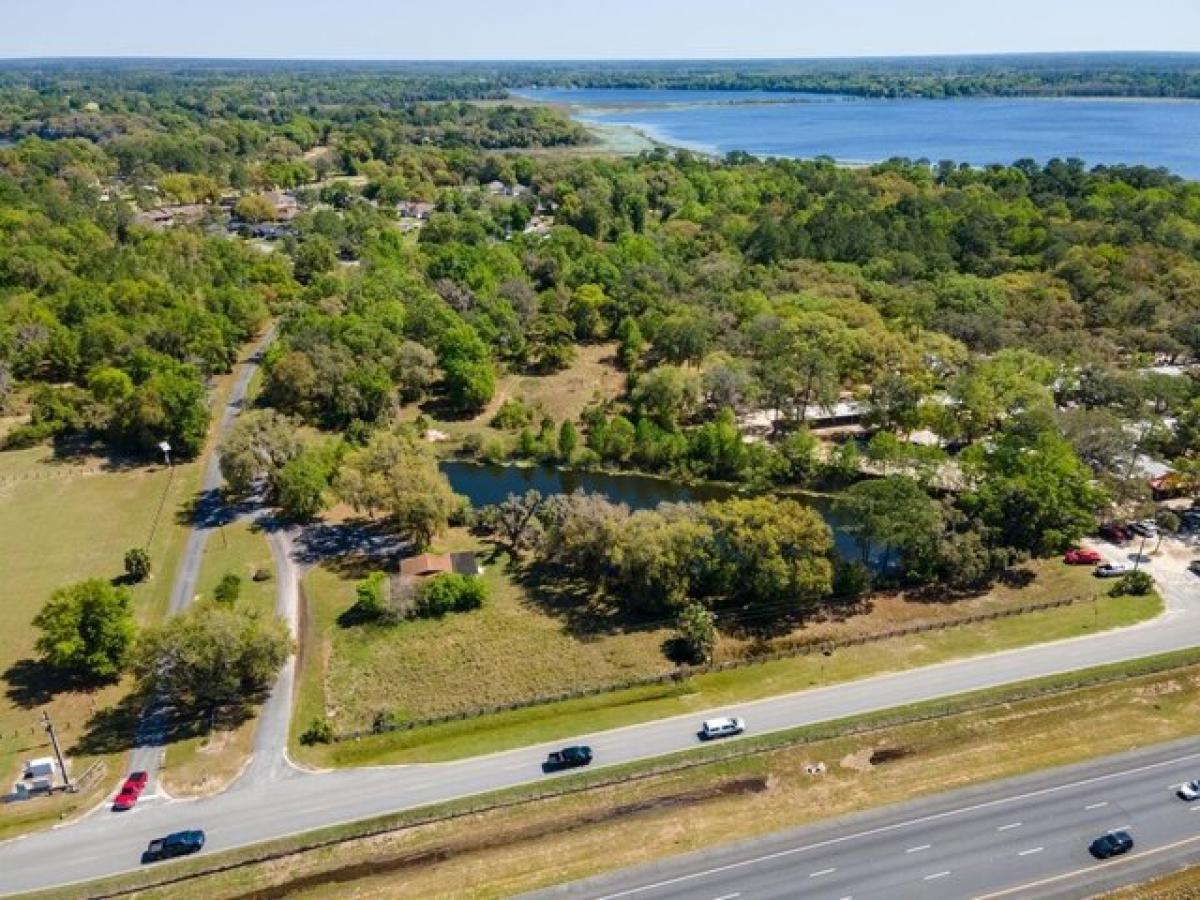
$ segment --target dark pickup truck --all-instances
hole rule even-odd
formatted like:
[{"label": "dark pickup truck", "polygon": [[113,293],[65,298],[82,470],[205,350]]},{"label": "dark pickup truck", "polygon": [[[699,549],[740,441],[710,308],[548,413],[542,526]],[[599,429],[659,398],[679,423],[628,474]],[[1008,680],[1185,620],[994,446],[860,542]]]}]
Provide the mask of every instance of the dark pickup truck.
[{"label": "dark pickup truck", "polygon": [[592,762],[593,756],[591,748],[586,746],[571,746],[558,751],[551,752],[543,764],[543,770],[547,772],[586,766]]}]

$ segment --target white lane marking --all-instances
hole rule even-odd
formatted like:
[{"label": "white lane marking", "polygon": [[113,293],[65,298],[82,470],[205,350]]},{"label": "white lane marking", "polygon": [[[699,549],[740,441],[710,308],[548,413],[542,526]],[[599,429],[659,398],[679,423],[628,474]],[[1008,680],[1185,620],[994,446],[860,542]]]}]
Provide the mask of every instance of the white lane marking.
[{"label": "white lane marking", "polygon": [[796,854],[890,832],[917,824],[922,824],[1014,802],[1057,793],[1074,788],[1155,770],[1200,758],[1200,751],[1099,776],[1093,776],[1073,782],[988,801],[870,829],[864,831],[790,848],[680,876],[605,895],[596,900],[616,900],[738,869],[791,856]]},{"label": "white lane marking", "polygon": [[924,876],[923,880],[928,881],[935,880],[940,878],[945,877],[952,873],[948,870],[939,872]]},{"label": "white lane marking", "polygon": [[728,894],[720,896],[722,897],[715,898],[715,900],[734,900],[742,895],[740,892],[736,892]]},{"label": "white lane marking", "polygon": [[1025,856],[1035,854],[1043,851],[1045,848],[1040,846],[1038,847],[1024,850],[1019,852],[1017,856]]},{"label": "white lane marking", "polygon": [[905,853],[909,854],[929,849],[932,845],[928,844],[918,846],[906,849]]},{"label": "white lane marking", "polygon": [[1035,881],[1003,889],[988,894],[976,896],[973,900],[996,900],[996,898],[1004,897],[1096,872],[1098,868],[1107,866],[1120,865],[1134,858],[1140,859],[1176,849],[1193,844],[1200,840],[1200,836],[1194,836],[1170,844],[1128,855],[1124,855],[1096,863],[1086,868],[1077,869]]},{"label": "white lane marking", "polygon": [[1001,831],[999,832],[1010,830],[1016,828],[1021,827],[1023,823],[1019,822],[1015,822],[1009,824],[997,827],[996,831]]},{"label": "white lane marking", "polygon": [[1200,811],[1200,805],[1193,805],[1189,807],[1190,812],[1195,812]]},{"label": "white lane marking", "polygon": [[808,878],[813,878],[820,877],[825,875],[832,874],[838,870],[835,868],[829,868],[821,870],[809,874]]},{"label": "white lane marking", "polygon": [[1108,801],[1104,801],[1085,806],[1084,809],[1089,810],[1099,809],[1108,805]]}]

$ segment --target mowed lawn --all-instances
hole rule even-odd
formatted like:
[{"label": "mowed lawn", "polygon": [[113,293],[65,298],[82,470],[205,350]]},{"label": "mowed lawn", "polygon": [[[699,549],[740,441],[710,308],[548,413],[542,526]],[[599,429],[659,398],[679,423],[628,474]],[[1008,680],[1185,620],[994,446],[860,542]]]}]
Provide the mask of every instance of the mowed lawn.
[{"label": "mowed lawn", "polygon": [[[297,734],[319,715],[329,715],[338,731],[366,728],[380,711],[403,718],[442,714],[657,674],[672,668],[663,646],[675,633],[669,626],[591,634],[577,633],[566,619],[537,605],[507,573],[504,556],[484,570],[492,595],[482,611],[390,626],[341,626],[336,619],[353,603],[354,579],[324,568],[313,569],[304,582],[307,613],[296,724]],[[1097,588],[1088,571],[1047,561],[1031,565],[1032,581],[1023,588],[1000,587],[986,595],[954,603],[920,603],[899,597],[882,597],[862,614],[812,624],[781,638],[834,640],[926,621],[946,620],[1068,596],[1082,598],[1071,606],[837,650],[828,658],[818,654],[693,678],[684,686],[654,686],[495,715],[298,753],[324,763],[443,759],[649,719],[982,653],[1131,624],[1159,613],[1162,602],[1156,597],[1094,600]],[[721,655],[736,655],[747,641],[723,637]],[[472,538],[460,533],[447,540],[447,550],[470,545]]]},{"label": "mowed lawn", "polygon": [[[163,768],[163,785],[175,797],[197,796],[213,793],[227,786],[242,769],[251,751],[257,719],[252,717],[241,722],[217,721],[211,731],[204,722],[196,736],[176,741],[168,745]],[[242,578],[238,604],[265,616],[275,614],[277,585],[272,558],[266,535],[248,520],[240,520],[223,527],[209,537],[197,582],[197,594],[200,599],[212,599],[217,585],[228,572]],[[270,577],[259,581],[254,580],[255,572],[266,572]]]},{"label": "mowed lawn", "polygon": [[[17,777],[22,760],[48,753],[47,738],[37,723],[43,709],[52,714],[66,748],[72,747],[85,733],[92,715],[119,700],[128,685],[115,685],[93,692],[48,692],[32,662],[37,634],[30,622],[55,589],[89,577],[114,578],[123,574],[123,554],[131,547],[145,545],[154,529],[150,550],[153,572],[151,580],[133,588],[137,617],[143,623],[159,618],[166,604],[185,528],[176,521],[177,510],[198,484],[198,464],[176,466],[173,472],[161,466],[113,469],[94,457],[57,461],[48,447],[0,453],[0,541],[3,575],[0,581],[0,674],[5,686],[0,698],[0,777],[8,784]],[[40,819],[79,808],[95,797],[79,795],[0,806],[0,837]],[[115,756],[109,756],[106,781],[110,783],[119,776]],[[85,757],[73,759],[74,774],[81,774],[92,759]]]}]

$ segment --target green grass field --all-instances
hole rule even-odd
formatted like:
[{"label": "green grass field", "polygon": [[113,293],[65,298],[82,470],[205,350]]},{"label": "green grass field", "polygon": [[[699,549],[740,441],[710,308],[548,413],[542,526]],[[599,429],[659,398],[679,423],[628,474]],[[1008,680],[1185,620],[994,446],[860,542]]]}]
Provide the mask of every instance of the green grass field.
[{"label": "green grass field", "polygon": [[[112,578],[122,575],[124,551],[150,540],[152,579],[133,588],[139,622],[156,621],[165,609],[174,572],[187,530],[176,521],[176,512],[199,485],[199,466],[193,462],[170,470],[160,466],[122,470],[108,470],[100,460],[90,458],[58,462],[47,447],[0,453],[0,546],[4,546],[5,576],[0,586],[0,667],[5,689],[0,698],[0,775],[6,782],[15,779],[22,760],[47,753],[46,735],[35,724],[44,708],[51,714],[68,749],[85,734],[92,716],[117,701],[127,691],[127,684],[114,685],[92,692],[54,691],[33,661],[36,635],[30,621],[56,588],[90,577]],[[0,836],[29,827],[89,800],[87,796],[0,806]],[[78,775],[93,759],[86,755],[72,760],[73,771]],[[119,776],[117,758],[108,761],[108,782]]]},{"label": "green grass field", "polygon": [[[132,588],[139,625],[158,622],[166,612],[171,587],[189,530],[185,513],[201,482],[202,460],[176,464],[171,470],[159,465],[120,465],[89,455],[58,458],[49,446],[0,453],[0,544],[4,565],[0,593],[0,777],[5,783],[15,780],[22,760],[48,753],[46,736],[36,724],[44,708],[54,718],[75,775],[95,761],[103,762],[105,773],[90,792],[0,806],[0,839],[87,809],[123,775],[123,750],[109,749],[129,725],[106,716],[131,687],[127,682],[88,692],[56,690],[34,663],[35,632],[30,622],[55,589],[90,577],[114,578],[122,575],[125,550],[144,545],[151,555],[152,577]],[[213,408],[219,408],[233,384],[232,374],[218,379],[213,392]],[[81,740],[89,740],[90,752],[72,751]]]},{"label": "green grass field", "polygon": [[[164,786],[173,796],[182,797],[213,793],[228,785],[244,765],[251,750],[256,717],[237,723],[217,723],[214,729],[205,728],[196,736],[173,742],[167,747],[163,773]],[[274,615],[276,600],[276,584],[272,559],[266,536],[250,522],[242,520],[221,528],[209,538],[197,581],[198,597],[210,599],[218,583],[227,572],[242,578],[239,604],[265,615]],[[271,573],[272,578],[256,582],[252,576],[259,571]]]},{"label": "green grass field", "polygon": [[[353,603],[353,579],[319,567],[305,579],[306,619],[295,735],[319,715],[330,715],[339,731],[367,727],[376,711],[387,710],[400,717],[435,715],[662,672],[670,667],[661,650],[671,628],[579,635],[562,618],[535,605],[506,572],[502,559],[484,571],[493,593],[484,610],[438,620],[405,622],[395,626],[339,626],[336,618]],[[815,655],[694,677],[686,684],[654,685],[323,747],[293,747],[299,758],[326,765],[443,760],[737,702],[1132,624],[1161,612],[1161,600],[1154,597],[1087,600],[1065,607],[838,650],[830,657]],[[1094,587],[1086,571],[1051,561],[1035,564],[1033,582],[1021,589],[1006,588],[957,604],[926,604],[882,597],[867,614],[809,626],[822,640],[875,632],[920,620],[948,619],[1065,596],[1090,597]],[[461,535],[447,547],[470,544],[470,538]]]}]

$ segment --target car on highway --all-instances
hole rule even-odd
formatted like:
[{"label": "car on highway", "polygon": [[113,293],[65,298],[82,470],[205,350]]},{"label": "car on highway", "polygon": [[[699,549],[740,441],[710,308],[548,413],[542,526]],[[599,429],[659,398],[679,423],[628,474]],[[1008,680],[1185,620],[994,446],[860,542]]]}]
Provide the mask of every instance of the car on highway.
[{"label": "car on highway", "polygon": [[142,863],[153,862],[196,853],[202,849],[206,841],[205,833],[201,830],[188,830],[173,833],[161,838],[151,840],[142,855]]},{"label": "car on highway", "polygon": [[1124,543],[1129,540],[1131,536],[1129,531],[1125,528],[1115,523],[1108,523],[1101,526],[1098,530],[1099,535],[1105,539],[1113,543]]},{"label": "car on highway", "polygon": [[139,771],[128,776],[118,793],[112,805],[112,810],[118,812],[126,811],[132,808],[136,803],[149,781],[148,773]]},{"label": "car on highway", "polygon": [[1100,553],[1092,549],[1080,548],[1071,548],[1064,555],[1063,560],[1066,564],[1075,565],[1094,565],[1102,562],[1102,557]]},{"label": "car on highway", "polygon": [[1193,780],[1180,785],[1176,792],[1177,796],[1186,801],[1192,801],[1200,798],[1200,780]]},{"label": "car on highway", "polygon": [[723,717],[704,721],[699,732],[700,740],[708,740],[742,734],[745,730],[745,721],[739,717]]},{"label": "car on highway", "polygon": [[1095,839],[1089,846],[1090,853],[1098,859],[1105,859],[1126,853],[1133,848],[1134,844],[1132,837],[1127,831],[1118,830],[1109,832]]},{"label": "car on highway", "polygon": [[1119,577],[1127,574],[1132,570],[1128,565],[1120,563],[1105,563],[1096,567],[1093,573],[1095,577],[1104,578],[1110,578]]},{"label": "car on highway", "polygon": [[543,770],[552,771],[581,767],[590,765],[593,760],[593,753],[591,748],[587,746],[570,746],[558,751],[551,752],[543,764]]}]

